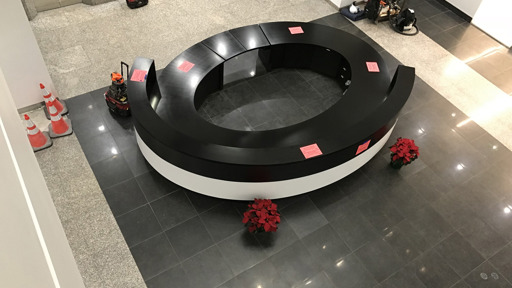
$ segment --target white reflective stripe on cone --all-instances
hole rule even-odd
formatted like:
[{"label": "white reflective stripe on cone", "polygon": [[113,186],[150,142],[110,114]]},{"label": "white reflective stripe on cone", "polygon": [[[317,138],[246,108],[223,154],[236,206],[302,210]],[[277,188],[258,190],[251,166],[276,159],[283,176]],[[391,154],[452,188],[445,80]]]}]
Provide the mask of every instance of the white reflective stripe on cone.
[{"label": "white reflective stripe on cone", "polygon": [[49,112],[51,117],[51,121],[53,122],[55,121],[59,121],[61,118],[60,114],[58,113],[56,108],[55,108],[52,103],[52,105],[49,106]]},{"label": "white reflective stripe on cone", "polygon": [[28,127],[27,126],[28,134],[29,135],[34,135],[38,133],[39,133],[39,129],[33,124],[32,125],[34,126]]},{"label": "white reflective stripe on cone", "polygon": [[41,82],[40,85],[41,90],[43,90],[43,97],[46,103],[47,102],[48,102],[52,96],[52,93],[49,92]]},{"label": "white reflective stripe on cone", "polygon": [[26,115],[24,115],[27,128],[28,132],[28,135],[34,135],[40,132],[39,131],[39,130],[33,122],[29,117],[29,116],[25,114]]}]

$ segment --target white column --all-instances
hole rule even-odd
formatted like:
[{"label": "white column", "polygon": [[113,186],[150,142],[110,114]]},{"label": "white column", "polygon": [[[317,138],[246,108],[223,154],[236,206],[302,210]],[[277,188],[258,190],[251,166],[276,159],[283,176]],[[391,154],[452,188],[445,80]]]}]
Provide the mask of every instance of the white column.
[{"label": "white column", "polygon": [[508,48],[511,48],[512,44],[512,16],[510,8],[512,1],[508,0],[482,0],[473,17],[472,23]]},{"label": "white column", "polygon": [[37,287],[45,288],[47,287],[64,288],[68,287],[79,288],[85,287],[50,195],[37,161],[28,140],[24,127],[15,107],[1,69],[0,70],[0,203],[0,225],[2,232],[0,239],[0,287],[18,288]]},{"label": "white column", "polygon": [[[337,7],[339,8],[350,5],[351,3],[352,5],[353,0],[328,0],[332,3]],[[359,0],[355,1],[358,2],[359,2]]]},{"label": "white column", "polygon": [[446,0],[446,1],[460,10],[470,17],[474,17],[475,14],[482,0],[469,0],[471,1],[465,0]]},{"label": "white column", "polygon": [[39,86],[40,82],[44,83],[56,96],[58,96],[53,84],[34,35],[29,23],[22,4],[21,0],[2,0],[0,11],[0,67],[4,73],[6,82],[14,100],[15,104],[18,109],[32,105],[43,101]]}]

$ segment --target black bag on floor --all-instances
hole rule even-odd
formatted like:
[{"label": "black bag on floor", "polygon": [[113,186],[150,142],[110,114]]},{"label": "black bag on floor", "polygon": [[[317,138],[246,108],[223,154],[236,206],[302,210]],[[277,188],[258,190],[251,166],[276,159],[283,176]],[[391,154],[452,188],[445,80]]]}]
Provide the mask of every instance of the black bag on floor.
[{"label": "black bag on floor", "polygon": [[365,6],[364,12],[367,18],[371,20],[376,20],[378,16],[379,12],[380,4],[380,0],[368,0],[367,4]]},{"label": "black bag on floor", "polygon": [[138,8],[144,6],[148,4],[148,0],[126,0],[126,2],[129,8],[133,9]]}]

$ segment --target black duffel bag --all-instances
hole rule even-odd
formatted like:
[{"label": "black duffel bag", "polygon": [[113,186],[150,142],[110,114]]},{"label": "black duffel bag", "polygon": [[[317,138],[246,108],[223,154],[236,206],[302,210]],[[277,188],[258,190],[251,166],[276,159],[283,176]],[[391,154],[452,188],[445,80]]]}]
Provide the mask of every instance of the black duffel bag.
[{"label": "black duffel bag", "polygon": [[364,9],[364,13],[367,19],[374,20],[374,21],[378,18],[379,14],[380,6],[380,0],[368,0],[367,4],[366,4]]},{"label": "black duffel bag", "polygon": [[138,8],[144,6],[148,4],[148,0],[126,0],[126,2],[129,8],[133,9]]}]

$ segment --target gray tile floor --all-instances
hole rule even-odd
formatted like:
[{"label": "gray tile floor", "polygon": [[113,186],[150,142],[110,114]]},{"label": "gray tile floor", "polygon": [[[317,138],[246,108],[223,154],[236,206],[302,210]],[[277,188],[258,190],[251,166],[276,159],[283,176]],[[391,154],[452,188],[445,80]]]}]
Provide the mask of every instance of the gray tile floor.
[{"label": "gray tile floor", "polygon": [[[420,148],[421,156],[417,161],[399,171],[389,168],[389,153],[385,148],[361,169],[334,184],[307,194],[276,201],[283,217],[277,233],[253,235],[246,233],[241,221],[246,202],[220,200],[188,191],[164,179],[146,163],[135,144],[133,128],[129,119],[115,117],[108,112],[102,96],[104,88],[68,100],[76,134],[148,287],[278,287],[512,287],[512,243],[512,200],[510,194],[511,153],[485,131],[473,123],[452,130],[452,124],[468,118],[418,77],[414,89],[388,145],[399,136],[413,138]],[[361,32],[339,15],[334,14],[316,21],[357,34]],[[223,90],[210,104],[215,114],[211,120],[230,112],[214,110],[226,103]],[[376,47],[387,61],[391,70],[399,62],[380,47]],[[433,8],[431,17],[438,15],[436,23],[448,16],[446,11],[441,15]],[[252,81],[240,84],[250,91]],[[223,124],[237,126],[231,119]],[[257,119],[253,127],[259,127],[261,119]]]},{"label": "gray tile floor", "polygon": [[209,96],[199,110],[201,116],[208,121],[222,127],[237,130],[258,131],[275,129],[296,124],[307,120],[325,111],[337,102],[343,96],[343,90],[341,85],[333,79],[308,70],[286,69],[278,69],[266,74],[245,80],[236,81],[225,86],[223,90]]}]

